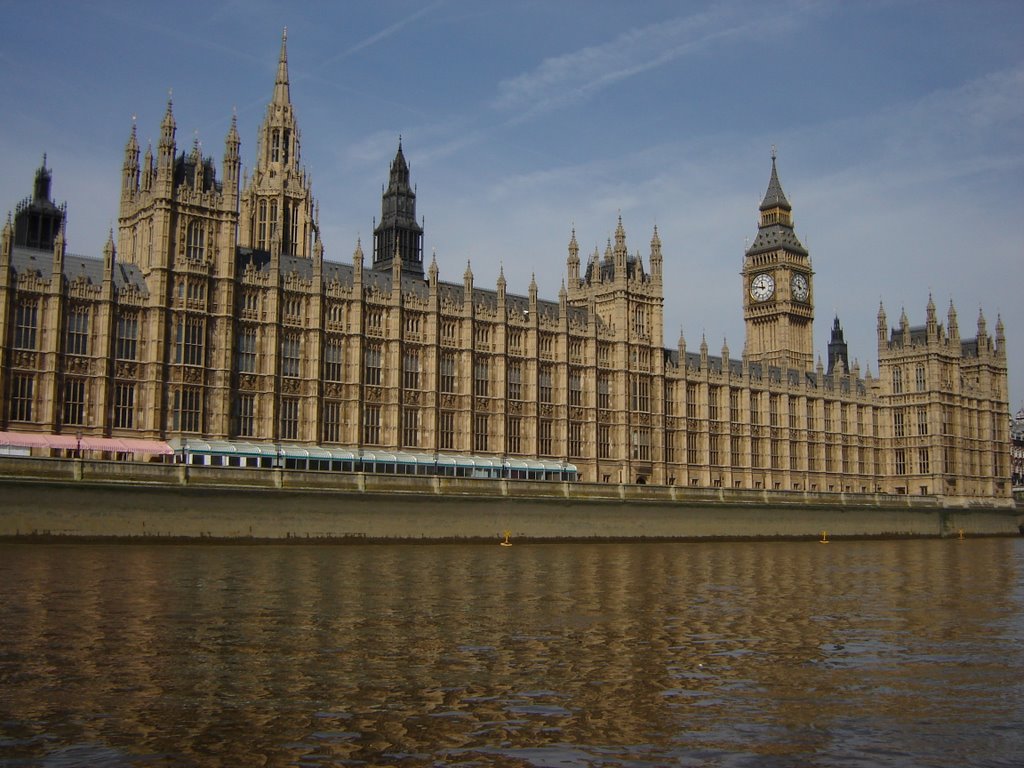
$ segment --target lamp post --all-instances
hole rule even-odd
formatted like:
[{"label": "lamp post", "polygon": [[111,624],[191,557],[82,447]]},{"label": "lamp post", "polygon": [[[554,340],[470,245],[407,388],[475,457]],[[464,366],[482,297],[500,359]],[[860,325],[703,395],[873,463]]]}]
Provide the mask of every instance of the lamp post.
[{"label": "lamp post", "polygon": [[81,449],[82,433],[80,429],[76,433],[76,454],[77,458],[82,459]]}]

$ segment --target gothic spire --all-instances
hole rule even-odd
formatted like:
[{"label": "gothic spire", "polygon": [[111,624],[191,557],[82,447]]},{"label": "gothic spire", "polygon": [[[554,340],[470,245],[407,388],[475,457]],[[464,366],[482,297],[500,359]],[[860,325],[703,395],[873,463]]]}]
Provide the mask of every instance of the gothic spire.
[{"label": "gothic spire", "polygon": [[774,145],[771,154],[772,166],[770,180],[765,196],[760,206],[760,210],[764,211],[775,208],[779,208],[786,211],[792,211],[791,205],[786,197],[778,177],[776,165],[776,153]]},{"label": "gothic spire", "polygon": [[275,81],[273,100],[274,104],[290,104],[290,93],[287,58],[287,26],[283,31],[277,73]]}]

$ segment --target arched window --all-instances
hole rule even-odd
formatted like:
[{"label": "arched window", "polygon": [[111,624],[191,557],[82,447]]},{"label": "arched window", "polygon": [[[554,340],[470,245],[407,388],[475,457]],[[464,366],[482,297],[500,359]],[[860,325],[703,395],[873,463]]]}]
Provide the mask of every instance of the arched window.
[{"label": "arched window", "polygon": [[902,373],[899,367],[893,369],[892,380],[892,388],[893,394],[901,394],[903,390]]},{"label": "arched window", "polygon": [[205,230],[201,222],[196,221],[192,221],[187,224],[186,243],[186,255],[188,259],[197,260],[202,260],[205,256]]},{"label": "arched window", "polygon": [[266,250],[267,246],[267,200],[260,200],[258,206],[257,244],[257,248]]},{"label": "arched window", "polygon": [[916,389],[919,393],[925,391],[926,387],[926,378],[924,365],[919,364],[916,368]]}]

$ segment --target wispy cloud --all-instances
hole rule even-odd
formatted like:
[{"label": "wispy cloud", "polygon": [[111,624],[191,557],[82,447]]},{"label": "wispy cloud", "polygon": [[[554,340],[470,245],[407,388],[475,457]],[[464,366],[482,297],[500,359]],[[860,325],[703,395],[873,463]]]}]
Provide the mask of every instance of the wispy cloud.
[{"label": "wispy cloud", "polygon": [[775,8],[769,17],[754,8],[721,3],[702,13],[675,18],[627,31],[609,41],[547,59],[534,69],[499,83],[492,107],[500,111],[517,112],[515,120],[524,120],[534,115],[584,100],[614,84],[667,64],[685,55],[700,52],[715,43],[756,33],[763,34],[767,23],[775,27],[790,22],[791,17]]},{"label": "wispy cloud", "polygon": [[329,64],[333,63],[379,43],[395,34],[405,27],[432,12],[443,4],[445,0],[436,0],[434,2],[424,6],[413,13],[395,22],[381,30],[362,39],[333,56],[327,57],[318,63],[317,69],[321,69]]}]

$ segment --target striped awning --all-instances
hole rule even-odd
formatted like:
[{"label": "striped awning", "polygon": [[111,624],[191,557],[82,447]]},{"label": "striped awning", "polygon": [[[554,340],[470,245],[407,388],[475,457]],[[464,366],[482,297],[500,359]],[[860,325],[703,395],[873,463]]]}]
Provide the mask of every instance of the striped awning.
[{"label": "striped awning", "polygon": [[0,432],[0,445],[28,448],[42,448],[68,450],[95,451],[117,453],[144,453],[161,455],[174,453],[169,445],[162,441],[131,438],[109,437],[69,434],[57,434],[26,432]]}]

